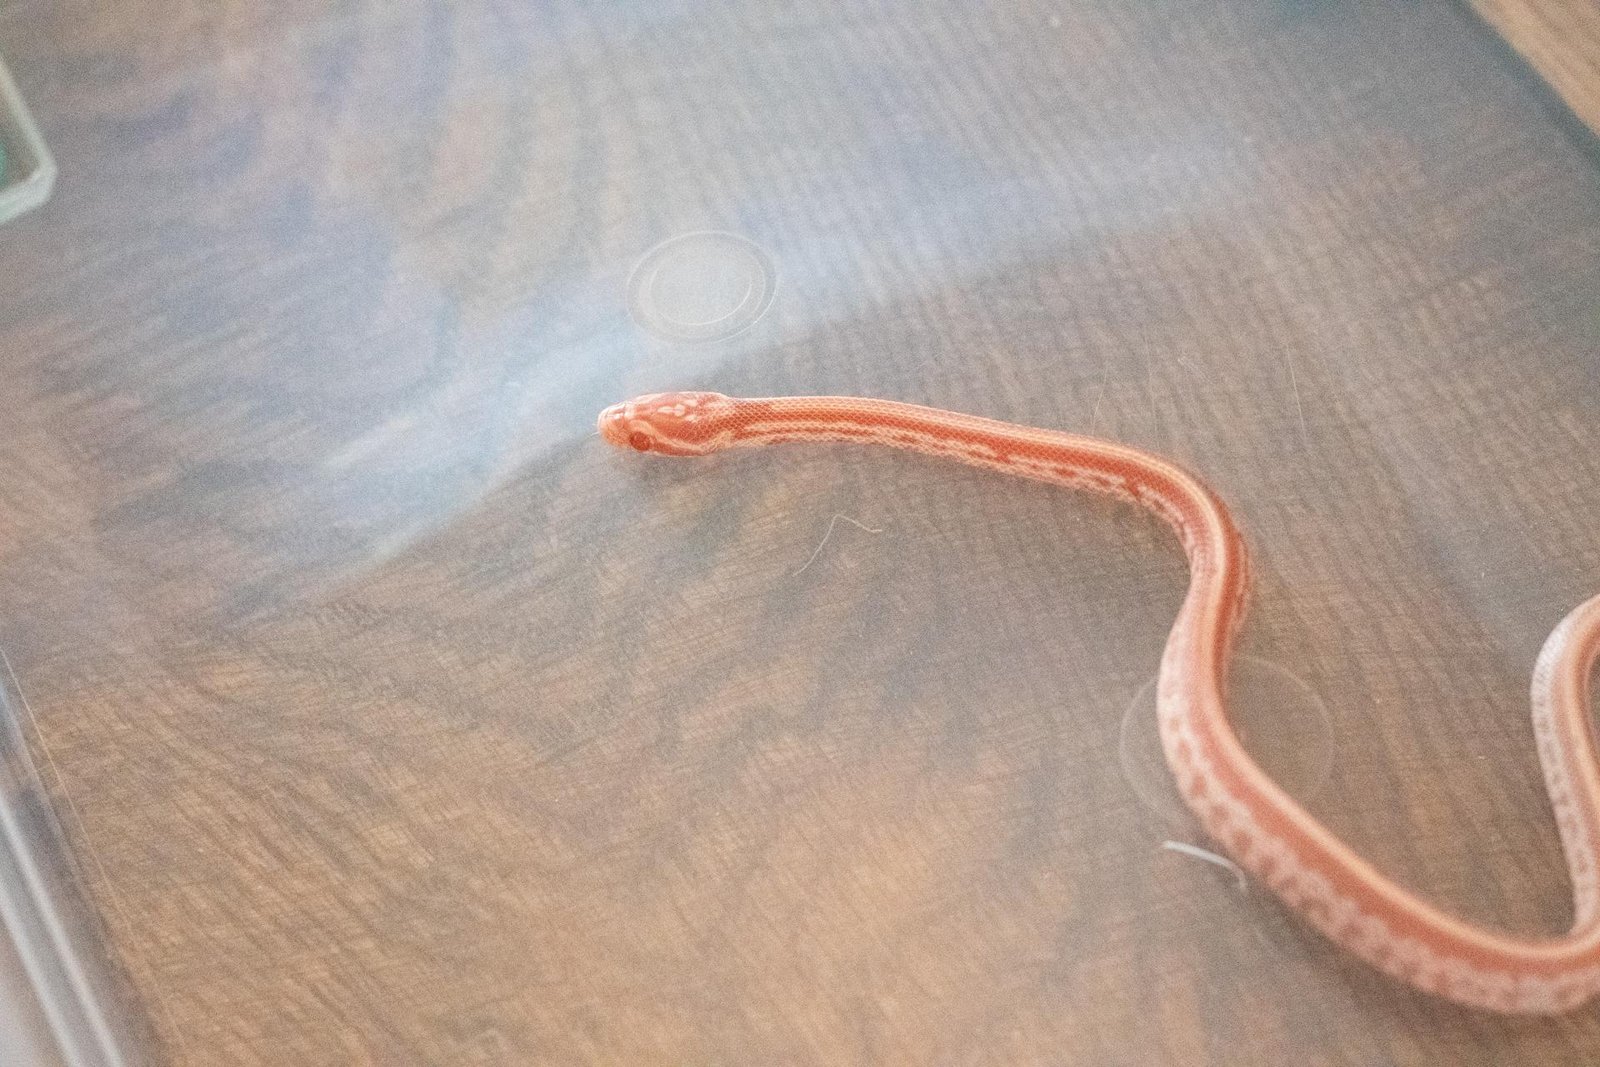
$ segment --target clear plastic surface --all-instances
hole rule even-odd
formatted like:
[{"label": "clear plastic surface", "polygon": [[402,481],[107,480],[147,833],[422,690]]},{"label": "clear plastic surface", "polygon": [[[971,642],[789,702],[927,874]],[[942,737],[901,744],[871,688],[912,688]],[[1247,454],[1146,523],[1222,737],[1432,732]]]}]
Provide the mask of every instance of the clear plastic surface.
[{"label": "clear plastic surface", "polygon": [[[1235,693],[1247,744],[1322,823],[1380,870],[1467,920],[1529,936],[1564,929],[1572,906],[1528,715],[1529,669],[1553,625],[1600,586],[1600,189],[1595,162],[1461,4],[1284,0],[537,3],[533,2],[14,4],[0,44],[69,181],[0,235],[0,638],[36,716],[6,705],[5,926],[36,1001],[13,1031],[116,1063],[125,981],[164,1064],[898,1063],[1600,1063],[1600,1014],[1539,1028],[1468,1015],[1352,961],[1293,914],[1168,848],[1216,849],[1175,811],[1145,701],[1187,581],[1171,530],[1132,505],[883,448],[799,445],[681,460],[614,450],[594,432],[602,407],[657,390],[879,397],[1116,440],[1180,462],[1225,498],[1251,548],[1257,584],[1238,655],[1266,667]],[[5,80],[12,179],[36,202],[53,170]]]},{"label": "clear plastic surface", "polygon": [[7,1067],[128,1067],[147,1062],[134,1052],[126,1004],[108,976],[105,939],[97,918],[80,895],[83,887],[29,753],[23,716],[27,708],[5,658],[0,655],[0,1063]]},{"label": "clear plastic surface", "polygon": [[16,86],[4,64],[0,60],[0,224],[44,203],[53,191],[56,174],[56,165]]}]

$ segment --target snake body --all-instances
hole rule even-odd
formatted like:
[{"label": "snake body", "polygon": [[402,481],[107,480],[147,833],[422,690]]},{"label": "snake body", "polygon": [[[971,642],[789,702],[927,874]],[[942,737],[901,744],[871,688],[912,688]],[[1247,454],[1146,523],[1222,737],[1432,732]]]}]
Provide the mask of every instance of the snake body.
[{"label": "snake body", "polygon": [[1198,478],[1159,456],[1114,442],[886,400],[844,397],[729,398],[712,392],[647,395],[606,409],[598,420],[601,436],[615,445],[672,456],[698,456],[730,448],[805,442],[843,442],[888,446],[1072,488],[1108,493],[1144,507],[1172,526],[1189,560],[1191,581],[1161,658],[1158,688],[1159,729],[1165,756],[1183,797],[1209,835],[1249,873],[1326,936],[1388,975],[1457,1003],[1504,1013],[1551,1014],[1570,1011],[1600,991],[1600,765],[1589,723],[1589,676],[1600,651],[1600,595],[1584,602],[1555,627],[1538,657],[1532,679],[1532,712],[1539,756],[1570,875],[1575,920],[1567,934],[1542,940],[1511,936],[1455,918],[1388,878],[1333,834],[1266,775],[1241,746],[1227,716],[1225,682],[1233,641],[1246,609],[1251,577],[1245,544],[1222,499]]}]

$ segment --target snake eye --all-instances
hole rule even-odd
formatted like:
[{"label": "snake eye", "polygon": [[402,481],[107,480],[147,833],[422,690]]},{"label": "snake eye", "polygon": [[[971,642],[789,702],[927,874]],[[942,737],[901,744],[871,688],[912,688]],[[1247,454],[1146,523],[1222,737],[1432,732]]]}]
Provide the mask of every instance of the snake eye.
[{"label": "snake eye", "polygon": [[652,441],[649,435],[642,431],[635,431],[630,434],[628,441],[631,447],[640,452],[648,452],[652,446]]}]

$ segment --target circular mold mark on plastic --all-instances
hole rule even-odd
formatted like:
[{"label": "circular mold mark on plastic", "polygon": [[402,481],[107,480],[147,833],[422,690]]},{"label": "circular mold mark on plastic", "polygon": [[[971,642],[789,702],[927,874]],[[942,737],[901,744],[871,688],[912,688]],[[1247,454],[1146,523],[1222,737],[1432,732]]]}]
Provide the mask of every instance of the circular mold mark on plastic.
[{"label": "circular mold mark on plastic", "polygon": [[776,288],[777,277],[773,261],[759,245],[737,234],[719,231],[697,231],[670,238],[650,250],[635,268],[628,283],[628,308],[639,327],[662,339],[681,342],[711,342],[732,336],[756,323],[770,307]]},{"label": "circular mold mark on plastic", "polygon": [[[1326,708],[1319,696],[1296,675],[1268,661],[1242,656],[1233,659],[1228,686],[1228,712],[1233,728],[1262,769],[1298,800],[1312,799],[1326,783],[1332,763],[1332,732]],[[1142,803],[1172,831],[1193,832],[1198,824],[1180,795],[1160,743],[1156,697],[1157,679],[1152,677],[1131,700],[1120,727],[1119,758],[1125,778]]]}]

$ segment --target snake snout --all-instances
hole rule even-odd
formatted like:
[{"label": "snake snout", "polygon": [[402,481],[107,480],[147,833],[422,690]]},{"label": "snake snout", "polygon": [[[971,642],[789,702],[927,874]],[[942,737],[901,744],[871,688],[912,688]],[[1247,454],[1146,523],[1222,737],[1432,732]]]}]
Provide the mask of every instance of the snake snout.
[{"label": "snake snout", "polygon": [[598,417],[597,426],[600,436],[610,444],[625,447],[629,445],[628,436],[628,427],[630,416],[627,403],[618,403],[605,408]]},{"label": "snake snout", "polygon": [[720,394],[703,392],[650,393],[606,408],[599,417],[598,426],[601,436],[614,445],[671,456],[699,456],[726,446],[731,434],[730,418],[737,402]]}]

